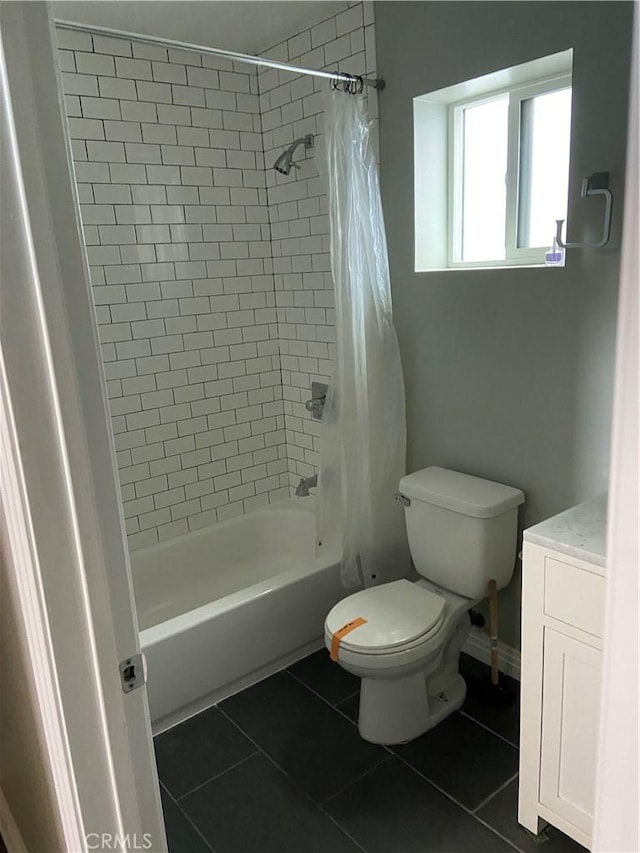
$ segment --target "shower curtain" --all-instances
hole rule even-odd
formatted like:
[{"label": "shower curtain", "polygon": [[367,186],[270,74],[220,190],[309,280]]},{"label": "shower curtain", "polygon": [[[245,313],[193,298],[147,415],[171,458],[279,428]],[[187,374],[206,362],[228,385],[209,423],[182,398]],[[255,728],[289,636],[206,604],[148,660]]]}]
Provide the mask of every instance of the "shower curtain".
[{"label": "shower curtain", "polygon": [[402,506],[393,499],[405,470],[406,434],[404,383],[397,339],[393,324],[387,249],[376,164],[363,97],[334,91],[326,93],[324,116],[324,154],[328,183],[332,269],[336,306],[336,348],[333,378],[326,398],[321,436],[318,504],[318,547],[341,535],[342,552],[341,573],[343,586],[373,585],[405,576],[409,565]]}]

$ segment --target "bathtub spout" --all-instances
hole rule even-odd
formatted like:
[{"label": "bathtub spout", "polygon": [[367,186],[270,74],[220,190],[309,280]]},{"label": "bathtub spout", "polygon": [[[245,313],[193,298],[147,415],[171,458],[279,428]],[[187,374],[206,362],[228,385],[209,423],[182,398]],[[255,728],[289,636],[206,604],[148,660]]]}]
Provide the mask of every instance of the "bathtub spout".
[{"label": "bathtub spout", "polygon": [[318,476],[316,473],[314,476],[307,478],[302,478],[296,487],[295,494],[298,498],[310,495],[310,489],[318,486]]}]

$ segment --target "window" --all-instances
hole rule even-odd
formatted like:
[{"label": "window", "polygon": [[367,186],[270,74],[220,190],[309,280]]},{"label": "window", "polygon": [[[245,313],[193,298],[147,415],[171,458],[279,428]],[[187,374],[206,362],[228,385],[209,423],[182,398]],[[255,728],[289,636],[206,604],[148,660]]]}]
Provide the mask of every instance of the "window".
[{"label": "window", "polygon": [[571,101],[570,77],[565,77],[450,106],[450,207],[451,213],[450,266],[495,262],[511,263],[542,263],[555,233],[555,219],[567,219]]},{"label": "window", "polygon": [[543,265],[555,234],[555,219],[567,219],[571,108],[571,50],[418,97],[414,102],[416,242],[416,269]]}]

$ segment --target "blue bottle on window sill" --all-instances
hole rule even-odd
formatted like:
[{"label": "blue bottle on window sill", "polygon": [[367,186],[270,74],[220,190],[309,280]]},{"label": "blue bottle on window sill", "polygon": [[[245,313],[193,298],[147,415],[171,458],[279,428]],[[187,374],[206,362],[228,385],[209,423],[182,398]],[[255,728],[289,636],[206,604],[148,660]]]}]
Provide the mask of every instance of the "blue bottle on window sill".
[{"label": "blue bottle on window sill", "polygon": [[564,264],[564,260],[565,250],[558,247],[556,238],[554,238],[552,247],[545,253],[545,265],[550,266],[560,266]]}]

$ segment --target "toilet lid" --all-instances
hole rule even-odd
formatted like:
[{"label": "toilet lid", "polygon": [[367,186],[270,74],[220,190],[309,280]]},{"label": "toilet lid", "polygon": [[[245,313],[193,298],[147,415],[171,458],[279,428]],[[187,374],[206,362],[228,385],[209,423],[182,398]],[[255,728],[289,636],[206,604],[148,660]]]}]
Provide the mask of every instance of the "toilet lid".
[{"label": "toilet lid", "polygon": [[410,643],[438,627],[442,621],[445,605],[444,598],[407,580],[400,580],[360,591],[342,600],[331,610],[326,619],[326,629],[332,635],[347,624],[361,617],[367,621],[341,639],[340,645],[347,649],[373,652],[388,650]]}]

